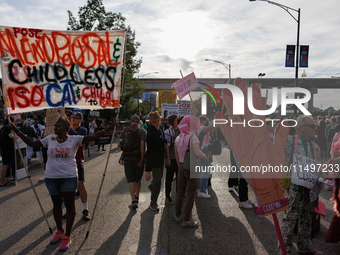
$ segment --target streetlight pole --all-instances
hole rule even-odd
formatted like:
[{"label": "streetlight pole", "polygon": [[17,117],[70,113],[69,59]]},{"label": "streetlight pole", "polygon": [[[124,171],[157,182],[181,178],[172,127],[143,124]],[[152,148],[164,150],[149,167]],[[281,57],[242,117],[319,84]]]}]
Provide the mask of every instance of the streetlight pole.
[{"label": "streetlight pole", "polygon": [[260,76],[262,80],[263,76],[267,75],[264,73],[259,73],[258,75],[258,79]]},{"label": "streetlight pole", "polygon": [[223,65],[229,72],[229,79],[231,79],[231,64],[227,64],[219,61],[209,59],[205,59],[205,61],[212,61]]},{"label": "streetlight pole", "polygon": [[[251,1],[261,1],[278,6],[286,11],[297,23],[297,36],[296,53],[297,51],[296,57],[295,76],[295,87],[297,87],[298,79],[299,60],[299,46],[300,28],[300,8],[297,10],[287,6],[271,1],[265,0],[248,0]],[[297,18],[289,11],[294,11],[298,13],[298,17]],[[296,106],[294,109],[294,114],[296,114]],[[295,97],[296,99],[296,95],[295,93]]]}]

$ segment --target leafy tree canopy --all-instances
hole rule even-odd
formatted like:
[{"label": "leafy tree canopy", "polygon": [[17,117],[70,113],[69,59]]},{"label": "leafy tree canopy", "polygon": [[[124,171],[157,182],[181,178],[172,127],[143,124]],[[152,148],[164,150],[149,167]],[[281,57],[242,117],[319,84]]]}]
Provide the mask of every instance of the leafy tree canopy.
[{"label": "leafy tree canopy", "polygon": [[[126,57],[125,61],[124,84],[123,93],[121,101],[122,108],[120,110],[120,118],[130,118],[136,106],[134,102],[133,98],[140,98],[141,93],[145,90],[145,86],[141,83],[139,79],[134,78],[133,75],[139,72],[139,69],[142,63],[142,59],[137,57],[137,49],[141,44],[135,40],[135,31],[131,29],[131,27],[125,25],[125,17],[120,13],[106,12],[102,0],[87,0],[87,4],[79,8],[78,15],[78,19],[68,10],[69,21],[68,22],[67,30],[82,30],[86,31],[101,30],[127,30]],[[104,116],[108,116],[107,112]]]}]

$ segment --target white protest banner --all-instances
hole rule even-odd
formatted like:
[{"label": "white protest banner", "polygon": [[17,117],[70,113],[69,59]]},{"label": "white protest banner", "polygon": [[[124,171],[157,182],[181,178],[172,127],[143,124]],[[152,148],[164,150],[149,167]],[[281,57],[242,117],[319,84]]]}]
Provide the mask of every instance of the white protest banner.
[{"label": "white protest banner", "polygon": [[170,115],[174,114],[178,115],[179,113],[179,105],[177,104],[168,104],[162,103],[162,114],[164,119],[167,119]]},{"label": "white protest banner", "polygon": [[194,73],[190,73],[190,74],[177,81],[174,84],[173,82],[173,87],[175,90],[179,98],[180,99],[181,99],[199,86],[199,85],[195,76]]},{"label": "white protest banner", "polygon": [[191,104],[192,105],[190,100],[179,100],[177,104],[179,105],[179,115],[182,116],[190,115],[191,108]]},{"label": "white protest banner", "polygon": [[119,107],[119,101],[121,82],[122,66],[126,36],[126,30],[108,31],[60,31],[0,26],[0,58],[3,87],[3,93],[5,97],[5,102],[9,113],[28,112],[49,108],[64,107],[75,107],[83,109],[98,109]]},{"label": "white protest banner", "polygon": [[315,184],[318,180],[318,178],[316,174],[318,170],[317,166],[321,165],[320,164],[319,162],[313,159],[309,158],[308,157],[296,154],[297,155],[293,155],[293,163],[291,173],[291,183],[308,188],[308,189],[312,189]]}]

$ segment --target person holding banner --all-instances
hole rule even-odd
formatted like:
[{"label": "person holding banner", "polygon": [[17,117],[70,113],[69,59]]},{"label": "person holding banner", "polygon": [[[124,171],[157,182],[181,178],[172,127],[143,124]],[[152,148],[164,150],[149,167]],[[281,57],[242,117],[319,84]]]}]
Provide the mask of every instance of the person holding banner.
[{"label": "person holding banner", "polygon": [[[115,122],[104,130],[96,133],[90,136],[82,136],[68,135],[70,128],[70,123],[67,118],[61,117],[55,122],[54,130],[55,134],[49,135],[38,141],[34,141],[26,136],[21,132],[12,124],[11,127],[16,134],[28,145],[32,147],[48,147],[48,157],[45,174],[45,182],[53,203],[53,213],[57,228],[55,235],[49,243],[54,244],[62,240],[60,247],[61,252],[68,249],[71,242],[70,236],[75,216],[75,194],[78,186],[77,167],[75,157],[77,150],[81,145],[98,139],[114,128],[118,124]],[[65,232],[62,226],[62,205],[64,201],[66,209],[66,230]]]},{"label": "person holding banner", "polygon": [[[288,210],[282,220],[281,231],[287,254],[290,254],[292,249],[293,244],[294,230],[296,223],[298,223],[297,244],[299,254],[310,254],[321,255],[325,253],[312,248],[311,234],[312,216],[318,200],[311,202],[310,199],[310,189],[302,185],[307,182],[305,181],[299,185],[291,183],[289,188],[289,192],[288,196],[289,202]],[[311,116],[301,115],[297,119],[297,125],[295,127],[299,134],[292,136],[288,136],[285,144],[286,156],[286,165],[288,168],[294,164],[297,156],[303,156],[314,160],[318,160],[320,154],[320,150],[318,145],[312,141],[316,133],[316,126]],[[282,255],[279,243],[278,242],[277,253]],[[296,169],[293,167],[291,172],[300,170]],[[291,181],[293,183],[293,177]]]},{"label": "person holding banner", "polygon": [[[85,187],[84,161],[85,157],[84,155],[85,149],[85,144],[82,144],[78,149],[76,155],[76,159],[78,174],[78,189],[80,197],[82,203],[83,211],[82,210],[83,218],[81,218],[85,221],[89,221],[90,220],[90,216],[88,214],[88,200],[87,191]],[[83,116],[81,112],[73,112],[71,116],[70,117],[72,126],[69,132],[70,135],[75,135],[86,136],[87,132],[86,128],[80,126],[83,120]]]},{"label": "person holding banner", "polygon": [[[12,165],[14,160],[14,150],[13,135],[10,131],[8,118],[6,118],[4,123],[4,127],[2,128],[1,129],[1,139],[0,143],[1,147],[2,165],[1,174],[0,187],[9,186],[13,184],[14,183],[8,182],[6,180],[6,173],[10,165]],[[14,122],[14,118],[10,116],[11,122]]]}]

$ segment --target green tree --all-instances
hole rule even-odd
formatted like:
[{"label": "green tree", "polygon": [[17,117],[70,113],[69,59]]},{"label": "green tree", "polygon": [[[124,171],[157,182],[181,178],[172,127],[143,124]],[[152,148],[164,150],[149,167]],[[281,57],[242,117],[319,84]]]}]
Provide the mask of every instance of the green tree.
[{"label": "green tree", "polygon": [[[120,118],[128,118],[134,113],[133,111],[135,107],[134,98],[140,98],[140,94],[145,90],[145,86],[141,83],[139,79],[133,78],[134,74],[138,73],[142,62],[142,58],[137,58],[137,50],[140,45],[140,43],[135,40],[135,31],[131,29],[131,27],[125,25],[125,17],[120,13],[106,12],[102,0],[87,0],[87,4],[79,8],[78,15],[78,19],[68,10],[69,21],[68,22],[67,30],[83,30],[87,31],[100,30],[127,30],[126,57],[125,61],[124,84],[121,102],[122,107],[120,111]],[[105,111],[105,119],[109,114]],[[115,116],[114,111],[112,111],[112,115]]]}]

